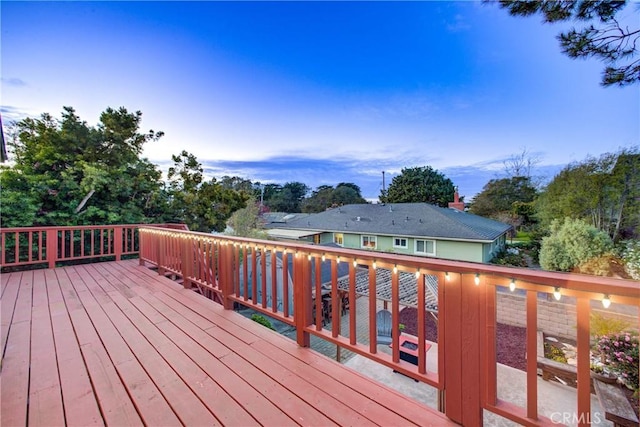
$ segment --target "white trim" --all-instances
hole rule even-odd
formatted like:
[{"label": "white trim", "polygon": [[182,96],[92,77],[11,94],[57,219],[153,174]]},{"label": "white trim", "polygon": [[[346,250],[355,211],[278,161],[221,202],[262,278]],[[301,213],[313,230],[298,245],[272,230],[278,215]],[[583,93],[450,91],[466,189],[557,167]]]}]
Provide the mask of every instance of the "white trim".
[{"label": "white trim", "polygon": [[[415,239],[414,242],[414,253],[418,255],[435,256],[436,256],[436,240],[426,239]],[[428,246],[427,242],[431,242],[433,247],[433,252],[426,252],[419,251],[417,250],[418,242],[424,242],[424,246],[425,250],[426,250]]]},{"label": "white trim", "polygon": [[[377,249],[377,236],[375,235],[362,235],[360,236],[361,244],[361,248],[366,249]],[[369,241],[369,243],[372,239],[374,243],[373,247],[369,245],[365,247],[364,241],[365,237],[367,237]]]},{"label": "white trim", "polygon": [[[393,246],[394,248],[407,249],[408,249],[408,240],[410,240],[406,237],[394,236],[393,238],[392,236]],[[401,241],[404,240],[405,245],[396,245],[396,239],[401,240]]]}]

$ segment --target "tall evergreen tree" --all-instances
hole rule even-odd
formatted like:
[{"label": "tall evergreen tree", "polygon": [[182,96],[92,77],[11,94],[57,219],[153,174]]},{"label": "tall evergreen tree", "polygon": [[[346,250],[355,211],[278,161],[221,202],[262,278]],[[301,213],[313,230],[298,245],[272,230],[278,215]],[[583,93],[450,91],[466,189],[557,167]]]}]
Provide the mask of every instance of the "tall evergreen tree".
[{"label": "tall evergreen tree", "polygon": [[452,181],[443,174],[429,166],[422,167],[403,168],[400,175],[394,177],[385,194],[381,192],[380,201],[384,203],[412,203],[425,202],[443,207],[447,207],[449,202],[453,202],[455,189]]},{"label": "tall evergreen tree", "polygon": [[163,199],[161,173],[153,164],[140,156],[144,144],[155,141],[162,136],[162,132],[140,133],[139,129],[142,116],[140,112],[130,113],[124,108],[104,110],[97,127],[90,127],[76,115],[72,107],[64,107],[61,120],[56,120],[49,114],[44,114],[39,118],[26,118],[15,124],[17,137],[8,142],[12,155],[13,165],[1,167],[0,173],[3,189],[0,193],[2,208],[0,219],[2,226],[106,224],[148,222],[162,220]]},{"label": "tall evergreen tree", "polygon": [[[638,55],[640,30],[637,25],[638,19],[634,21],[635,29],[621,23],[621,13],[629,3],[634,4],[630,7],[637,7],[637,3],[623,0],[539,0],[533,1],[511,0],[497,0],[500,5],[508,10],[512,16],[528,16],[541,14],[545,23],[552,23],[572,20],[583,25],[580,29],[573,28],[557,35],[562,52],[571,58],[597,58],[605,63],[601,84],[605,86],[615,85],[624,86],[640,82],[640,56]],[[496,0],[485,0],[490,3]]]}]

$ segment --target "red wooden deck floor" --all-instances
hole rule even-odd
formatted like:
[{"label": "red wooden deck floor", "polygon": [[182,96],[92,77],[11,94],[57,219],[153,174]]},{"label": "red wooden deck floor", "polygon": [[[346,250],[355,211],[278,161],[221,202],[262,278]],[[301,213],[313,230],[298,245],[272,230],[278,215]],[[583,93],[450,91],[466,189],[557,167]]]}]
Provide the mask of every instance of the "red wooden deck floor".
[{"label": "red wooden deck floor", "polygon": [[298,425],[361,425],[420,426],[453,424],[437,412],[308,349],[298,347],[296,343],[188,290],[131,260],[4,274],[1,278],[1,423],[3,427],[33,425],[108,425],[117,426],[140,425],[162,426],[177,425],[268,425],[275,426]]}]

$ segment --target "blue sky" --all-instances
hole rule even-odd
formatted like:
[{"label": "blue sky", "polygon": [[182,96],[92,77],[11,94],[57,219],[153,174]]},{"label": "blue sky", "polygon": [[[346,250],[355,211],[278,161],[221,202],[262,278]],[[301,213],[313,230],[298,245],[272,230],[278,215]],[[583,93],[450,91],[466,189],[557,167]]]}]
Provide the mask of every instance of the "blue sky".
[{"label": "blue sky", "polygon": [[[385,170],[387,183],[405,167],[430,165],[452,179],[469,201],[490,179],[501,176],[505,159],[526,150],[541,159],[536,173],[550,178],[563,165],[640,143],[639,86],[600,88],[601,62],[571,60],[561,54],[555,36],[563,26],[542,24],[539,17],[517,19],[498,7],[477,2],[278,2],[1,2],[1,101],[3,122],[48,112],[58,117],[64,106],[73,106],[81,118],[94,125],[103,109],[122,106],[143,112],[142,130],[162,130],[166,134],[160,141],[146,145],[144,155],[165,169],[173,155],[184,149],[196,156],[210,176],[236,175],[263,182],[301,181],[311,186],[352,182],[360,185],[366,198],[377,199]],[[622,18],[637,27],[637,8],[629,4]]]}]

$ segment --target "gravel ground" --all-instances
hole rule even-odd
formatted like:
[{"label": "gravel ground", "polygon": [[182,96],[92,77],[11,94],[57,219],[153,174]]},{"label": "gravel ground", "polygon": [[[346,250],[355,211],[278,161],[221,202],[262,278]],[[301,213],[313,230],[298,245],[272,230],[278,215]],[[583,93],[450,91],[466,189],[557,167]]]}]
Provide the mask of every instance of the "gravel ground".
[{"label": "gravel ground", "polygon": [[[498,323],[496,327],[497,357],[497,362],[521,370],[526,370],[526,361],[525,357],[526,345],[526,329],[523,327],[512,326]],[[406,307],[399,312],[399,322],[405,325],[404,332],[417,336],[417,309]],[[427,315],[425,321],[426,339],[430,341],[437,342],[437,325],[435,320],[432,315]]]}]

